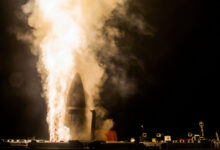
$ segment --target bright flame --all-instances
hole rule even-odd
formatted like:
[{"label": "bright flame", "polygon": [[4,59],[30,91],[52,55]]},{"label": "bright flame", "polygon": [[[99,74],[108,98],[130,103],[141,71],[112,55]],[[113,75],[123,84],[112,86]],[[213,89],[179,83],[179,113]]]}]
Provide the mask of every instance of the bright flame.
[{"label": "bright flame", "polygon": [[68,5],[68,1],[60,0],[39,0],[35,2],[39,7],[39,11],[41,15],[42,22],[39,22],[41,28],[50,27],[47,32],[42,39],[40,43],[40,62],[45,68],[47,75],[44,82],[44,88],[46,93],[46,97],[48,102],[48,110],[47,121],[49,125],[50,141],[68,141],[70,137],[69,128],[65,126],[65,120],[66,100],[68,91],[70,84],[75,72],[74,67],[74,53],[79,47],[81,43],[80,41],[81,39],[80,27],[76,24],[76,18],[70,14],[66,8],[65,10],[65,5]]},{"label": "bright flame", "polygon": [[[70,135],[70,130],[65,124],[65,116],[67,96],[69,89],[75,73],[79,72],[82,78],[85,90],[87,94],[87,106],[91,108],[93,104],[93,99],[98,97],[99,91],[98,86],[100,86],[101,79],[104,73],[103,69],[98,64],[94,56],[94,49],[108,45],[112,46],[112,51],[116,50],[113,40],[105,41],[102,34],[102,29],[106,20],[110,18],[114,9],[120,4],[123,4],[125,0],[29,0],[29,2],[23,6],[23,12],[29,15],[28,23],[33,29],[33,34],[35,38],[32,42],[35,48],[38,49],[39,61],[37,67],[41,75],[44,95],[47,101],[48,107],[47,121],[49,126],[50,141],[67,141],[75,135]],[[109,30],[109,32],[113,32],[117,35],[116,30]]]}]

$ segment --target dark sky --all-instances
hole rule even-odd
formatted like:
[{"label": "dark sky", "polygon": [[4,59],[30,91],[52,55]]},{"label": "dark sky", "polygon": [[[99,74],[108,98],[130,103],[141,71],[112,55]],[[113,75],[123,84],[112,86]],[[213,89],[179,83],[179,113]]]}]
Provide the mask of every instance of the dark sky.
[{"label": "dark sky", "polygon": [[[188,131],[194,132],[198,132],[199,128],[198,123],[202,119],[205,123],[206,134],[209,136],[214,136],[214,132],[219,131],[220,127],[219,119],[219,86],[220,82],[218,70],[219,58],[218,60],[220,26],[217,22],[220,17],[219,8],[219,2],[204,0],[136,0],[131,4],[130,11],[142,16],[146,22],[154,28],[154,37],[141,34],[135,28],[127,28],[123,23],[118,25],[125,34],[125,37],[118,42],[121,48],[122,58],[126,57],[124,49],[128,49],[126,54],[135,58],[134,63],[124,62],[126,65],[127,76],[135,82],[136,86],[135,92],[129,96],[122,97],[117,91],[111,92],[110,76],[107,81],[101,94],[103,101],[103,105],[109,112],[109,116],[113,118],[115,122],[115,129],[120,139],[127,139],[132,136],[138,136],[140,125],[143,124],[148,134],[154,136],[157,131],[175,136],[186,136]],[[1,119],[0,126],[0,138],[19,138],[36,136],[42,138],[48,137],[46,121],[45,122],[46,105],[40,94],[41,92],[40,78],[35,68],[37,58],[32,55],[27,44],[17,41],[14,34],[9,32],[12,28],[26,25],[17,19],[20,15],[16,13],[23,1],[14,3],[14,0],[1,0],[0,3],[0,108]]]}]

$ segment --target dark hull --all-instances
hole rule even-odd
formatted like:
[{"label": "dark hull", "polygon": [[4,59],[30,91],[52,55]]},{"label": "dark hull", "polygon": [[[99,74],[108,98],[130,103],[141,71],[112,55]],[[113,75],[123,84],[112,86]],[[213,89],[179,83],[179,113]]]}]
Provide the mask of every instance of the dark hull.
[{"label": "dark hull", "polygon": [[14,150],[12,149],[21,150],[217,150],[213,144],[211,143],[168,143],[162,144],[140,143],[120,142],[114,143],[98,142],[100,141],[95,142],[91,142],[71,141],[73,142],[65,143],[39,143],[35,142],[27,143],[9,143],[5,142],[0,144],[0,149],[6,149]]}]

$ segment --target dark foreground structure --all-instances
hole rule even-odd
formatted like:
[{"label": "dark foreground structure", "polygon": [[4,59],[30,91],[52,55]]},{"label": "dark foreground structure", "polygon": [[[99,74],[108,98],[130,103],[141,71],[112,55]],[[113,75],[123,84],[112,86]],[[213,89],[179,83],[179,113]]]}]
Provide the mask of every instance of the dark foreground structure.
[{"label": "dark foreground structure", "polygon": [[0,149],[13,150],[13,149],[18,150],[218,150],[219,148],[219,142],[207,141],[206,141],[199,143],[164,143],[142,142],[138,143],[126,142],[114,142],[94,141],[95,142],[78,141],[60,142],[54,143],[50,142],[41,140],[42,141],[30,140],[17,140],[13,141],[5,140],[7,141],[1,140],[0,145]]},{"label": "dark foreground structure", "polygon": [[[218,134],[216,131],[216,139],[210,139],[205,137],[204,130],[204,124],[201,120],[199,123],[200,129],[200,134],[194,134],[189,132],[187,139],[180,138],[179,140],[172,140],[170,135],[166,135],[159,133],[156,134],[156,138],[149,139],[146,132],[144,132],[144,125],[141,126],[142,133],[137,142],[134,138],[130,138],[130,142],[124,141],[117,141],[117,138],[112,135],[116,135],[116,133],[112,131],[105,132],[106,139],[102,139],[102,141],[96,141],[95,134],[99,131],[95,132],[95,112],[93,109],[92,113],[92,117],[91,136],[92,134],[90,141],[75,140],[71,140],[68,142],[53,142],[45,140],[36,140],[35,138],[31,139],[0,139],[0,150],[58,150],[220,150],[220,139]],[[71,107],[76,105],[73,102],[74,105],[69,105],[70,109],[70,116],[76,114],[75,107]],[[82,112],[78,113],[82,115],[84,104],[82,104],[83,107],[78,111]],[[110,135],[114,137],[109,139]],[[76,115],[75,117],[80,117]],[[108,133],[112,133],[111,134],[108,135]],[[83,123],[83,119],[82,121],[81,123]]]}]

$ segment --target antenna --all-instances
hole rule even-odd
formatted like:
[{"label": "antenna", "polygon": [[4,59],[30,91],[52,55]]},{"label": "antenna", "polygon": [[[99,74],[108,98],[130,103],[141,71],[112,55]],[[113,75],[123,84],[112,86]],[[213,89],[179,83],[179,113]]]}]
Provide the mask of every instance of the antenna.
[{"label": "antenna", "polygon": [[201,121],[200,120],[199,125],[201,129],[201,138],[204,138],[205,137],[204,132],[204,123],[205,122]]},{"label": "antenna", "polygon": [[216,133],[216,138],[218,142],[220,141],[219,138],[219,136],[217,132]]}]

